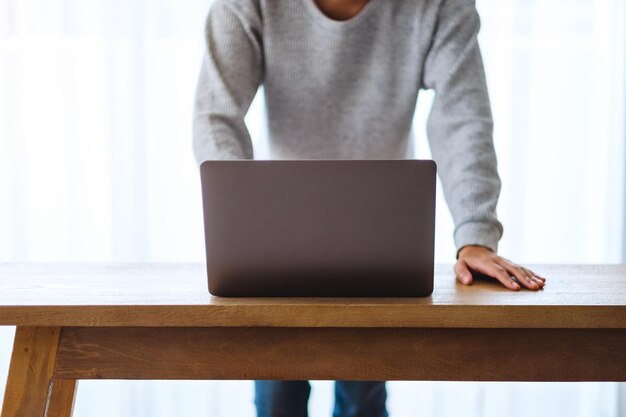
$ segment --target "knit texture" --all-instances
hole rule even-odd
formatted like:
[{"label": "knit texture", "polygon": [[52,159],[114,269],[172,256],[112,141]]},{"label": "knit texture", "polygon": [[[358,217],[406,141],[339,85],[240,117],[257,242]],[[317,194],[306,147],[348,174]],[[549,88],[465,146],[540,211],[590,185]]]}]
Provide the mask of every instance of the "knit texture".
[{"label": "knit texture", "polygon": [[428,141],[442,182],[445,197],[455,222],[455,242],[458,248],[471,244],[482,245],[495,251],[503,230],[495,215],[500,186],[492,137],[493,125],[483,65],[477,39],[480,23],[474,3],[468,0],[370,0],[358,15],[346,21],[334,21],[323,14],[312,0],[215,0],[206,23],[206,48],[198,84],[195,104],[193,142],[197,162],[219,159],[254,159],[254,153],[244,117],[260,85],[264,86],[269,132],[269,146],[272,159],[402,159],[407,157],[412,139],[411,126],[420,89],[435,89],[435,98],[427,126]]}]

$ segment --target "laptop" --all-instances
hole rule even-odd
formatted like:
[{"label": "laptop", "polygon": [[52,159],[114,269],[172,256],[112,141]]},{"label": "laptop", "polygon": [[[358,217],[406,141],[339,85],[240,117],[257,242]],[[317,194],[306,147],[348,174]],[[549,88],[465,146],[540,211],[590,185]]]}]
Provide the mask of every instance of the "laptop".
[{"label": "laptop", "polygon": [[353,297],[419,297],[429,295],[433,292],[436,165],[432,160],[220,160],[203,162],[200,167],[203,199],[208,286],[210,293],[217,296],[256,297],[290,296]]}]

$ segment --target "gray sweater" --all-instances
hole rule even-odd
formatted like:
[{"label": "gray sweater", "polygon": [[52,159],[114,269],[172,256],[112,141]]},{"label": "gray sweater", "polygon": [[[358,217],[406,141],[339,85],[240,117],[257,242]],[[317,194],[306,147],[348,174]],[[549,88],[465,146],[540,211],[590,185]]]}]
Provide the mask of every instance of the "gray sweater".
[{"label": "gray sweater", "polygon": [[401,159],[406,158],[411,138],[411,128],[419,89],[435,89],[435,99],[426,127],[433,158],[437,163],[445,197],[455,222],[455,242],[458,248],[472,243],[496,250],[503,229],[495,216],[500,187],[492,136],[493,125],[483,66],[477,39],[480,22],[474,3],[468,0],[370,0],[360,13],[347,21],[334,21],[325,16],[311,0],[215,0],[206,23],[206,49],[200,74],[195,105],[193,141],[197,162],[214,159],[253,159],[253,150],[244,117],[260,84],[264,86],[269,132],[269,146],[272,159]]}]

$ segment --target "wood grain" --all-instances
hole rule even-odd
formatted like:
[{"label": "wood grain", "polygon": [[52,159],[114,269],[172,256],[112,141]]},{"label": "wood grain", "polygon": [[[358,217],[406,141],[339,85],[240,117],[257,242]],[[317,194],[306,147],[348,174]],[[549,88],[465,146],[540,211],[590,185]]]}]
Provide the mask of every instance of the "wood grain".
[{"label": "wood grain", "polygon": [[474,285],[467,287],[456,283],[450,265],[440,265],[436,268],[435,291],[430,298],[325,298],[214,298],[208,294],[204,265],[199,264],[0,264],[0,325],[61,326],[230,326],[321,327],[478,328],[626,328],[626,265],[535,265],[532,269],[548,278],[545,290],[512,292],[491,281],[477,280]]},{"label": "wood grain", "polygon": [[559,330],[535,329],[458,329],[318,328],[104,328],[85,327],[65,329],[60,343],[56,378],[151,379],[310,379],[401,380],[564,381],[626,381],[626,331],[610,329],[581,329]]},{"label": "wood grain", "polygon": [[13,352],[10,364],[1,417],[44,417],[48,394],[54,368],[60,333],[60,328],[28,327],[17,327],[15,335]]},{"label": "wood grain", "polygon": [[75,397],[75,393],[78,381],[70,380],[57,379],[52,381],[50,391],[45,417],[71,417],[73,412]]}]

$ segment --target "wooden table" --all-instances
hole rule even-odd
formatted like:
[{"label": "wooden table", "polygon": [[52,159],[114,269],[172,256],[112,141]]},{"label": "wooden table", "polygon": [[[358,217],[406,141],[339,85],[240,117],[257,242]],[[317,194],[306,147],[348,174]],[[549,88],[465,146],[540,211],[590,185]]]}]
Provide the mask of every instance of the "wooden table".
[{"label": "wooden table", "polygon": [[22,264],[0,264],[0,324],[17,326],[1,417],[71,416],[77,379],[289,379],[547,381],[626,381],[626,266],[533,266],[533,270],[549,278],[545,290],[511,292],[490,281],[477,281],[471,288],[456,284],[450,266],[437,266],[435,292],[429,298],[371,299],[270,298],[224,299],[210,296],[207,291],[204,267],[199,264]]}]

